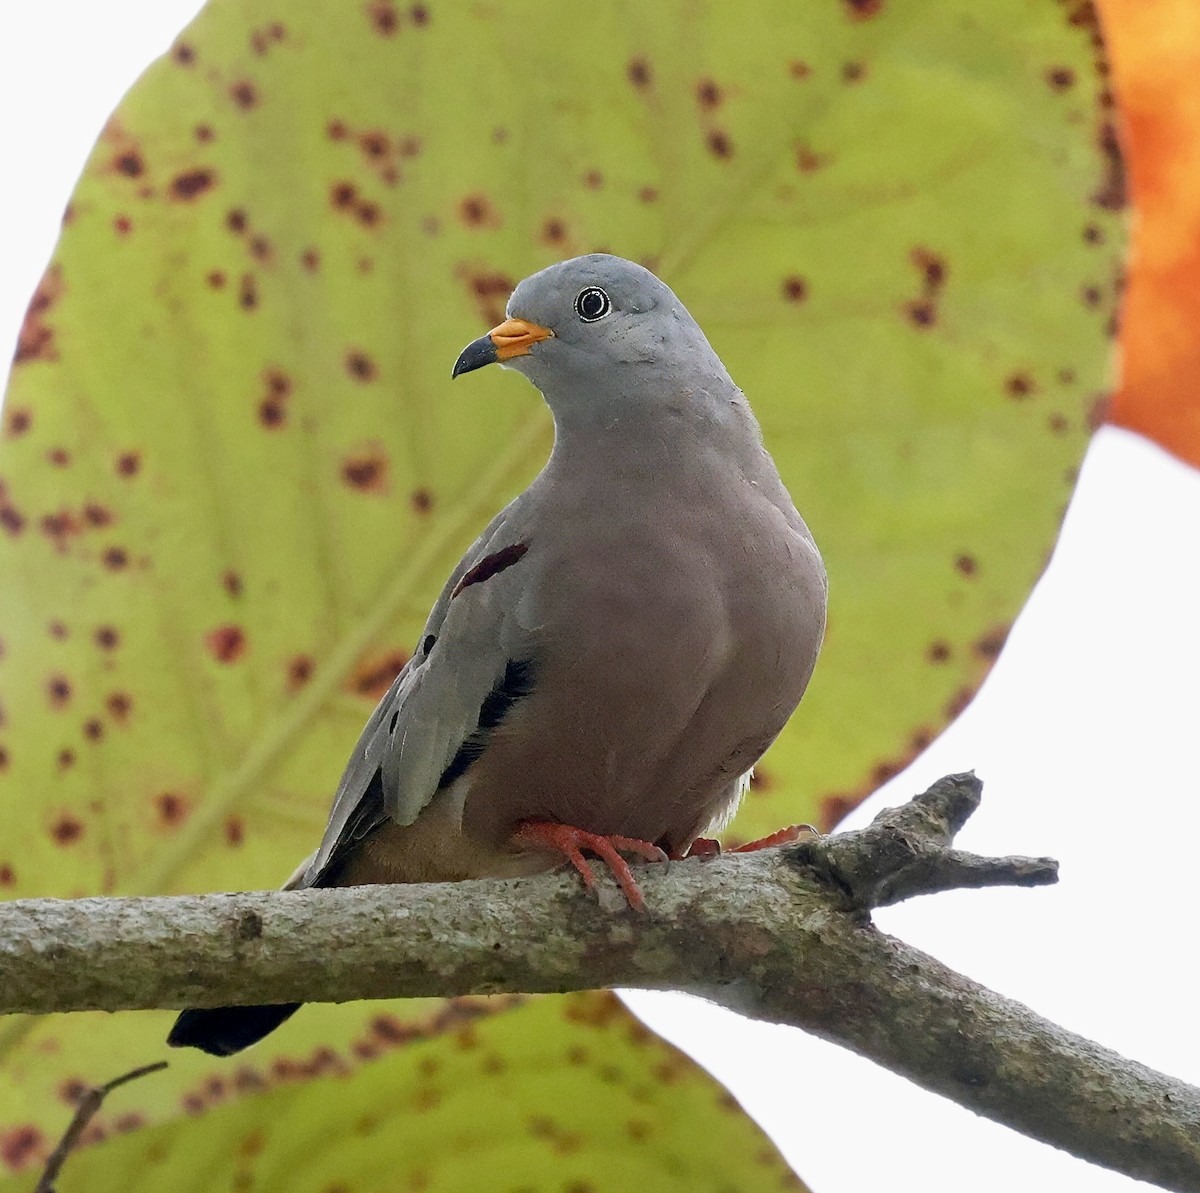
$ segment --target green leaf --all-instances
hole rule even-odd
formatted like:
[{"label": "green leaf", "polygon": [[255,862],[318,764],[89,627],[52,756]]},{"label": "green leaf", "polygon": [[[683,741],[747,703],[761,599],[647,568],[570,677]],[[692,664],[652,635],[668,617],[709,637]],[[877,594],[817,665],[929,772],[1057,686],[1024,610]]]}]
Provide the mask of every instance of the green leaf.
[{"label": "green leaf", "polygon": [[[826,824],[915,753],[969,700],[1048,555],[1108,370],[1124,219],[1100,61],[1084,7],[1046,0],[701,3],[463,6],[214,0],[121,104],[88,162],[22,336],[0,440],[0,792],[6,806],[0,885],[6,896],[264,887],[279,883],[319,839],[333,785],[370,706],[402,662],[444,577],[487,518],[535,473],[551,444],[548,413],[522,380],[495,370],[449,388],[457,350],[499,318],[511,284],[556,258],[603,247],[646,262],[677,289],[753,401],[779,465],[830,566],[831,614],[827,646],[808,697],[766,762],[733,832],[747,837],[796,820]],[[49,1128],[69,1082],[122,1070],[161,1038],[164,1016],[78,1017],[0,1025],[0,1122]],[[378,1008],[312,1008],[262,1048],[265,1061],[354,1041]],[[184,1092],[171,1071],[140,1111],[151,1121],[177,1114]],[[389,1011],[422,1024],[428,1004]]]},{"label": "green leaf", "polygon": [[[439,1043],[408,1043],[353,1071],[331,1053],[315,1065],[321,1076],[298,1083],[282,1075],[266,1090],[229,1102],[228,1093],[237,1079],[198,1093],[201,1101],[215,1108],[198,1118],[137,1131],[120,1110],[123,1091],[114,1092],[106,1131],[118,1136],[69,1158],[60,1188],[94,1193],[209,1192],[217,1188],[259,1193],[440,1193],[474,1189],[518,1193],[622,1193],[632,1188],[723,1193],[804,1189],[771,1144],[727,1092],[694,1063],[641,1025],[611,994],[538,999],[511,1013],[478,1022],[463,1014]],[[30,1190],[35,1182],[27,1177],[0,1181],[0,1193]]]}]

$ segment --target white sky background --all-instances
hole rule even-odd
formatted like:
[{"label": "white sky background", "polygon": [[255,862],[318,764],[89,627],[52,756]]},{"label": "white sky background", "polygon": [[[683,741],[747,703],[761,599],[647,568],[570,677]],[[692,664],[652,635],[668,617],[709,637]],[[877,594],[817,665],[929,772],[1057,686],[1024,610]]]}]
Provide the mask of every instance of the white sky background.
[{"label": "white sky background", "polygon": [[[1133,435],[1105,429],[1092,446],[1056,557],[978,699],[924,757],[851,819],[856,825],[945,772],[975,768],[986,782],[984,807],[961,834],[959,844],[983,853],[1049,854],[1061,859],[1062,882],[1052,889],[943,894],[879,913],[879,925],[985,984],[1114,1049],[1200,1084],[1195,869],[1200,833],[1200,476]],[[1137,1186],[975,1117],[833,1046],[674,996],[641,994],[630,1000],[658,1029],[692,1053],[730,1086],[818,1193],[855,1193],[880,1187],[936,1193],[1029,1188],[1111,1193]],[[102,123],[129,84],[199,8],[199,0],[60,0],[51,5],[0,0],[0,359],[8,360],[24,310],[56,239],[60,213]]]}]

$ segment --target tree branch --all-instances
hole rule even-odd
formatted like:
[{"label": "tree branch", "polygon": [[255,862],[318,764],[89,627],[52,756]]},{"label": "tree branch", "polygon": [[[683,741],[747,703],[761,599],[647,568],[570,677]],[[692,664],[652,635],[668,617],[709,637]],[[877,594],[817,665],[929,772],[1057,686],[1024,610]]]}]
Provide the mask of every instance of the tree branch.
[{"label": "tree branch", "polygon": [[16,901],[0,905],[0,1014],[511,992],[550,992],[620,986],[691,991],[752,1017],[794,1025],[851,1049],[970,1109],[1088,1160],[1170,1188],[1200,1191],[1200,1091],[1072,1034],[873,928],[869,910],[918,894],[987,884],[1036,885],[1056,880],[1056,864],[1048,859],[985,859],[948,847],[978,803],[980,785],[973,775],[947,776],[903,808],[884,812],[866,829],[768,851],[642,869],[639,874],[650,912],[636,915],[607,887],[603,907],[584,894],[574,874],[518,880],[188,897]]}]

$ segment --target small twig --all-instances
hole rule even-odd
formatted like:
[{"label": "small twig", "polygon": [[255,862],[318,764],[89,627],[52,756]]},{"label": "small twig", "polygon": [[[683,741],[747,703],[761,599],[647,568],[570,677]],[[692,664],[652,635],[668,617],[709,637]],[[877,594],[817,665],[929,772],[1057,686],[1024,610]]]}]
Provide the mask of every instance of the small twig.
[{"label": "small twig", "polygon": [[93,1087],[86,1091],[80,1099],[73,1117],[66,1131],[50,1156],[33,1193],[55,1193],[54,1181],[58,1178],[67,1159],[77,1146],[87,1126],[99,1110],[107,1096],[120,1086],[166,1068],[167,1062],[162,1061],[143,1066],[121,1075],[100,1086]]},{"label": "small twig", "polygon": [[1032,886],[1056,883],[1059,864],[1052,858],[984,857],[950,847],[953,838],[979,805],[983,783],[971,772],[946,776],[901,807],[882,810],[868,827],[800,843],[792,852],[793,859],[816,873],[823,881],[845,892],[850,906],[863,911],[893,904],[914,896],[950,890],[1001,885]]}]

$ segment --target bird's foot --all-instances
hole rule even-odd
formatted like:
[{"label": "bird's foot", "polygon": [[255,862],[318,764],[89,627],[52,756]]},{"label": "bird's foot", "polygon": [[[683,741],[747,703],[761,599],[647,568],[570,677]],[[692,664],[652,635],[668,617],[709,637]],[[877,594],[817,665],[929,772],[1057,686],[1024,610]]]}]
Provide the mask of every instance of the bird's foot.
[{"label": "bird's foot", "polygon": [[595,855],[608,866],[630,906],[637,910],[645,910],[644,898],[626,860],[621,856],[622,852],[636,855],[650,861],[665,862],[669,859],[664,851],[652,843],[634,838],[596,834],[569,825],[539,820],[525,820],[517,826],[511,839],[514,844],[523,848],[535,848],[563,854],[580,875],[588,889],[595,889],[595,874],[583,854],[584,850]]},{"label": "bird's foot", "polygon": [[[818,837],[822,835],[814,826],[806,824],[785,827],[766,836],[741,845],[729,848],[726,852],[733,853],[747,853],[795,842],[805,833]],[[683,857],[690,858],[695,857],[708,858],[722,855],[722,847],[717,840],[697,837]]]}]

